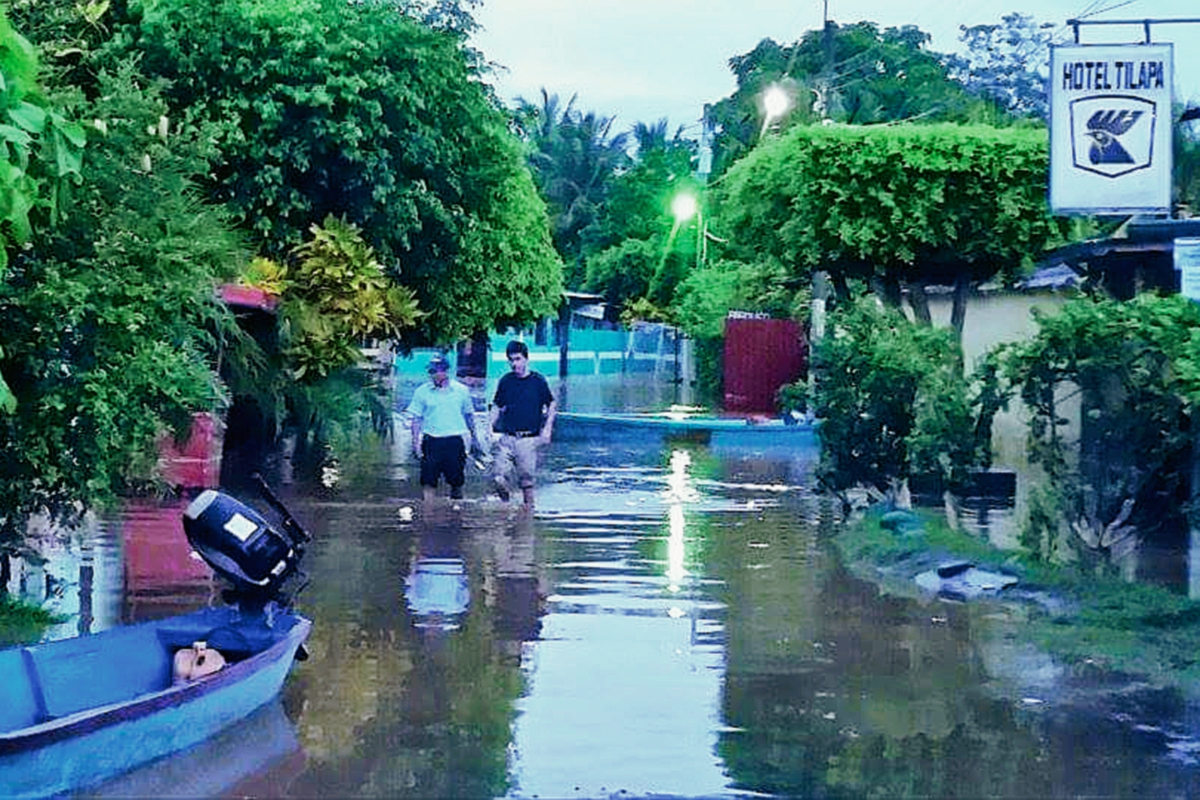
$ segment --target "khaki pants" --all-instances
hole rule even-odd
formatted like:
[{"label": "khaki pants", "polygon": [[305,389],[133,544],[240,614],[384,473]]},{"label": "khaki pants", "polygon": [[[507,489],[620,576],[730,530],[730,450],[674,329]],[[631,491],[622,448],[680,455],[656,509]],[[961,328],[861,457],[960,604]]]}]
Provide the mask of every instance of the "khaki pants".
[{"label": "khaki pants", "polygon": [[493,467],[493,475],[509,486],[514,486],[512,479],[514,471],[517,481],[515,485],[525,489],[533,487],[537,463],[538,437],[517,437],[510,434],[500,434]]}]

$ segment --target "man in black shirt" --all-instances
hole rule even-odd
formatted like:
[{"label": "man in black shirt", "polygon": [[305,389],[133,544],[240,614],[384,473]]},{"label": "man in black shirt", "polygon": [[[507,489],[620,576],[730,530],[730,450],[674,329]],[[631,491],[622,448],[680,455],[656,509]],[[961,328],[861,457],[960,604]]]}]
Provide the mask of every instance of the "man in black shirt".
[{"label": "man in black shirt", "polygon": [[545,378],[539,373],[529,369],[529,352],[524,342],[513,340],[508,343],[505,351],[512,371],[500,378],[489,413],[492,429],[498,434],[496,456],[493,467],[493,486],[501,499],[508,500],[514,474],[522,491],[525,507],[532,508],[534,501],[534,476],[537,465],[537,448],[550,443],[556,411],[556,401]]}]

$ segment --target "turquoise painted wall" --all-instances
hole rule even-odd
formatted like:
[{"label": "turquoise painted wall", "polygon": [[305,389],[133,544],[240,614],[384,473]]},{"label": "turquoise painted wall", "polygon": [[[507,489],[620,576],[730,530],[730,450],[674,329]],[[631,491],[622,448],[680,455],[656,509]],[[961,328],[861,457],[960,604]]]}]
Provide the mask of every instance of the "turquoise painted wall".
[{"label": "turquoise painted wall", "polygon": [[[605,330],[575,329],[570,332],[568,355],[568,375],[609,375],[627,372],[653,372],[666,369],[674,373],[675,351],[674,331],[666,326],[652,325],[626,330]],[[529,348],[531,367],[548,376],[558,376],[560,356],[559,345],[553,333],[545,337],[545,344],[538,344],[535,335],[523,333],[512,335],[493,334],[489,339],[488,380],[497,379],[508,369],[504,350],[509,340],[516,338],[526,342]],[[397,378],[423,378],[430,358],[443,353],[455,370],[457,366],[454,348],[446,352],[432,348],[415,349],[409,356],[397,356],[393,363]]]}]

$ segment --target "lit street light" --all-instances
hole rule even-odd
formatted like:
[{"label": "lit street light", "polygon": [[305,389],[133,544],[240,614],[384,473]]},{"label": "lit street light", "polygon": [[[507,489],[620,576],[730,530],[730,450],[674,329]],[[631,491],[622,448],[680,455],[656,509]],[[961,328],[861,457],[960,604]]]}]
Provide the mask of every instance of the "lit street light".
[{"label": "lit street light", "polygon": [[698,213],[699,208],[697,200],[695,196],[687,192],[678,194],[672,201],[671,206],[671,210],[678,226],[690,219]]},{"label": "lit street light", "polygon": [[783,118],[792,107],[793,101],[790,93],[781,85],[777,83],[771,85],[764,91],[761,100],[764,116],[763,127],[760,136],[764,135],[770,125],[774,122]]}]

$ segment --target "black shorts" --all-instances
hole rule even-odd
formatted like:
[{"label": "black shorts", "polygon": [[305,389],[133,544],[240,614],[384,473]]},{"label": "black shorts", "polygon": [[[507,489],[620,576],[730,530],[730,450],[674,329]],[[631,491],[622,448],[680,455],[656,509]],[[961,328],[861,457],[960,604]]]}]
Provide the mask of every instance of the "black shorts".
[{"label": "black shorts", "polygon": [[444,475],[449,487],[462,487],[465,481],[466,450],[462,436],[432,437],[425,435],[422,439],[422,447],[420,473],[420,482],[422,486],[434,487],[438,485],[439,477]]}]

